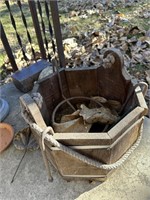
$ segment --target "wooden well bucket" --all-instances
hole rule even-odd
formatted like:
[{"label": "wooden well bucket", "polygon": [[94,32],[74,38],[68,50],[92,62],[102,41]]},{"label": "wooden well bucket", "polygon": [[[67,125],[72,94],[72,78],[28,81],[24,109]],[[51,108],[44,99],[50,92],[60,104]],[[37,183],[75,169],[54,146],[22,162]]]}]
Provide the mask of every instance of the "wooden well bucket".
[{"label": "wooden well bucket", "polygon": [[[34,135],[40,145],[45,163],[50,177],[51,176],[48,167],[48,162],[49,160],[62,176],[66,180],[82,178],[83,179],[104,181],[110,173],[124,162],[129,155],[136,147],[139,143],[141,136],[143,120],[143,116],[147,113],[147,106],[144,99],[143,92],[146,88],[146,86],[143,82],[142,87],[144,84],[144,89],[143,91],[139,85],[133,86],[129,76],[124,69],[123,58],[120,52],[115,49],[110,49],[103,55],[106,57],[111,54],[115,59],[108,67],[76,68],[77,69],[60,69],[59,74],[62,83],[60,87],[58,72],[56,72],[43,79],[38,82],[39,86],[38,91],[41,95],[43,99],[43,103],[40,109],[30,95],[26,94],[19,98],[20,100],[24,118],[28,121]],[[52,135],[47,134],[51,129],[51,119],[54,108],[63,100],[62,93],[67,98],[81,96],[86,97],[101,96],[107,99],[111,99],[119,101],[122,105],[121,118],[116,124],[104,132],[80,133],[79,132],[75,133],[55,133]],[[44,131],[46,128],[48,131]]]}]

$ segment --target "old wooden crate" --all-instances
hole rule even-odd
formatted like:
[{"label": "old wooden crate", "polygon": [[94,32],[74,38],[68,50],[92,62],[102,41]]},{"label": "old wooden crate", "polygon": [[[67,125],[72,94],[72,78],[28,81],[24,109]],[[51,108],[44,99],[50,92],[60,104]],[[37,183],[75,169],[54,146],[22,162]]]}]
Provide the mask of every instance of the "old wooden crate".
[{"label": "old wooden crate", "polygon": [[[104,58],[113,57],[108,66],[106,65],[98,67],[67,69],[60,69],[59,74],[56,72],[38,82],[39,86],[38,91],[41,95],[43,99],[43,105],[38,107],[33,98],[27,94],[23,95],[20,99],[23,115],[30,125],[32,131],[40,145],[45,163],[48,171],[48,161],[50,161],[62,176],[65,179],[77,179],[79,178],[91,180],[105,180],[110,173],[124,162],[128,156],[136,147],[139,143],[141,136],[143,120],[143,116],[147,113],[147,106],[144,99],[143,93],[147,86],[144,83],[134,86],[131,81],[129,76],[124,69],[123,58],[120,52],[115,49],[110,49],[104,53]],[[115,124],[104,131],[100,132],[91,132],[85,133],[81,132],[73,133],[55,133],[52,135],[48,134],[49,130],[48,127],[52,125],[52,116],[54,109],[63,99],[62,92],[65,98],[76,97],[84,97],[101,96],[107,99],[111,99],[119,101],[122,106],[120,114],[121,116],[120,120]],[[60,84],[59,75],[61,79],[61,86]],[[48,132],[43,131],[47,128]]]}]

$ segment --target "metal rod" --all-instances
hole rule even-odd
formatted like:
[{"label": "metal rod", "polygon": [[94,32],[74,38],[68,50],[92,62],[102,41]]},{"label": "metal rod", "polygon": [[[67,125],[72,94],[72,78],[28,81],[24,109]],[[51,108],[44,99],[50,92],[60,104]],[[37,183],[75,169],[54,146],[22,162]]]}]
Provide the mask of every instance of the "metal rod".
[{"label": "metal rod", "polygon": [[31,132],[30,130],[28,137],[27,135],[26,145],[25,143],[26,147],[24,153],[18,165],[13,177],[11,181],[11,183],[13,183],[18,170],[22,162],[22,161],[24,158],[26,154],[28,149],[28,145],[31,137]]},{"label": "metal rod", "polygon": [[53,24],[55,36],[56,37],[56,41],[58,53],[58,55],[60,63],[60,67],[61,67],[65,68],[66,64],[65,66],[65,59],[63,46],[62,41],[62,37],[60,25],[59,16],[57,1],[58,0],[54,1],[49,0],[50,4],[51,11]]},{"label": "metal rod", "polygon": [[22,157],[18,165],[13,177],[11,181],[11,183],[13,183],[16,175],[21,164],[24,157],[25,157],[27,150],[27,148],[26,148]]},{"label": "metal rod", "polygon": [[46,34],[45,21],[44,23],[45,20],[43,18],[43,14],[41,5],[40,0],[37,0],[37,5],[40,17],[41,21],[41,25],[43,34],[44,42],[45,42],[45,46],[46,48],[49,61],[51,61],[51,56],[49,52],[48,41]]},{"label": "metal rod", "polygon": [[39,22],[36,9],[35,1],[31,0],[28,0],[30,10],[32,17],[33,22],[36,34],[39,46],[41,54],[43,59],[46,59],[46,54],[43,42],[41,31],[39,24]]},{"label": "metal rod", "polygon": [[2,41],[3,45],[8,57],[11,64],[14,72],[18,70],[18,68],[13,55],[12,52],[11,48],[8,42],[4,29],[2,24],[0,21],[0,30],[1,32],[0,37]]},{"label": "metal rod", "polygon": [[20,0],[17,0],[17,3],[20,9],[22,20],[26,30],[28,41],[30,44],[31,50],[34,60],[36,60],[35,51],[33,47],[31,36],[30,31],[29,33],[27,21],[24,14],[22,7],[22,4]]},{"label": "metal rod", "polygon": [[76,110],[73,105],[69,102],[63,93],[62,82],[60,74],[58,67],[57,61],[55,57],[52,59],[53,67],[55,67],[57,73],[59,86],[62,98],[65,100],[66,100],[66,101],[68,104],[73,110],[73,111],[77,111]]},{"label": "metal rod", "polygon": [[5,1],[6,6],[9,12],[11,22],[16,34],[16,37],[18,41],[18,43],[21,49],[21,51],[25,61],[26,61],[26,62],[28,66],[27,60],[28,62],[28,59],[26,55],[26,53],[23,47],[22,39],[19,33],[18,32],[15,19],[11,10],[11,5],[10,7],[9,1]]}]

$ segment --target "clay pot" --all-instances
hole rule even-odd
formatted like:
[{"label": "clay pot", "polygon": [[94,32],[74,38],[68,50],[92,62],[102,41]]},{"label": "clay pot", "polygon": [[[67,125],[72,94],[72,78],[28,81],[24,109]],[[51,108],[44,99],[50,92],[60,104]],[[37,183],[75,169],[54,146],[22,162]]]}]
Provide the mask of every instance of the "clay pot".
[{"label": "clay pot", "polygon": [[0,123],[0,153],[3,151],[9,146],[13,139],[14,135],[14,131],[12,126],[6,123]]}]

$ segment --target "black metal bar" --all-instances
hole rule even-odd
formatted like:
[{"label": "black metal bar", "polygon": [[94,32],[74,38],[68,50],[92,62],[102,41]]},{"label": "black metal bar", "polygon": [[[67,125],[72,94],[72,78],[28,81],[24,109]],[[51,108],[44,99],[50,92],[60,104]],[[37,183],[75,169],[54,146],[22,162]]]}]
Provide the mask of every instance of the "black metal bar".
[{"label": "black metal bar", "polygon": [[48,22],[50,36],[51,38],[52,46],[54,54],[55,54],[56,50],[55,48],[55,44],[53,36],[53,30],[51,25],[50,18],[49,9],[47,1],[45,0],[45,9]]},{"label": "black metal bar", "polygon": [[45,44],[46,48],[49,61],[51,61],[51,55],[49,53],[48,41],[46,36],[45,25],[43,18],[43,14],[40,2],[41,1],[37,0],[37,5],[39,12],[40,15],[42,28],[44,39]]},{"label": "black metal bar", "polygon": [[41,32],[39,24],[39,22],[36,9],[35,1],[33,0],[28,0],[29,6],[31,13],[34,26],[38,42],[41,54],[43,59],[46,59],[46,54],[44,46]]},{"label": "black metal bar", "polygon": [[9,3],[9,1],[5,1],[5,3],[9,12],[11,21],[12,23],[12,25],[16,33],[16,36],[21,49],[24,59],[27,61],[28,59],[25,52],[22,44],[22,40],[17,30],[16,23],[12,13],[11,10]]},{"label": "black metal bar", "polygon": [[2,42],[8,57],[13,69],[13,71],[17,71],[18,69],[18,68],[15,61],[14,57],[12,53],[12,51],[7,39],[3,26],[0,21],[0,26],[1,34],[0,34]]},{"label": "black metal bar", "polygon": [[29,32],[27,22],[24,14],[22,8],[22,4],[20,0],[17,0],[17,3],[20,9],[22,20],[24,24],[26,30],[28,41],[30,43],[32,54],[35,61],[35,52],[33,47],[32,42],[31,36]]},{"label": "black metal bar", "polygon": [[49,0],[50,2],[51,11],[53,24],[55,34],[57,47],[60,64],[60,68],[61,67],[65,68],[65,59],[63,46],[62,41],[62,36],[60,26],[59,16],[58,9],[57,1],[58,0],[54,1]]}]

